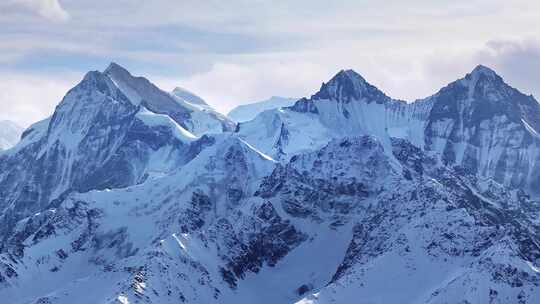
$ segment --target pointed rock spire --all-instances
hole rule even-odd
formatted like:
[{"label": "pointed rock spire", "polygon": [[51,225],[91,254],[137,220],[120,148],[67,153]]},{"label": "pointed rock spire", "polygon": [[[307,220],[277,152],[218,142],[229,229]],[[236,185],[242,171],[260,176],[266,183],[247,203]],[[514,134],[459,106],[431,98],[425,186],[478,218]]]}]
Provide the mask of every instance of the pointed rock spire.
[{"label": "pointed rock spire", "polygon": [[502,77],[498,75],[495,71],[490,68],[483,65],[478,65],[469,73],[464,78],[466,86],[468,86],[472,91],[478,88],[488,88],[491,90],[495,89],[497,90],[501,90],[509,87],[504,81]]},{"label": "pointed rock spire", "polygon": [[347,103],[355,100],[363,100],[369,103],[374,101],[378,103],[381,103],[389,99],[386,95],[377,88],[369,83],[359,74],[353,70],[349,69],[350,70],[342,70],[333,77],[328,83],[324,83],[318,93],[312,96],[312,100],[323,99],[342,101]]},{"label": "pointed rock spire", "polygon": [[473,75],[483,75],[491,77],[500,77],[494,70],[486,66],[480,64],[475,67],[470,74]]},{"label": "pointed rock spire", "polygon": [[117,73],[130,74],[128,70],[120,65],[114,62],[111,62],[104,72],[106,74],[113,74]]}]

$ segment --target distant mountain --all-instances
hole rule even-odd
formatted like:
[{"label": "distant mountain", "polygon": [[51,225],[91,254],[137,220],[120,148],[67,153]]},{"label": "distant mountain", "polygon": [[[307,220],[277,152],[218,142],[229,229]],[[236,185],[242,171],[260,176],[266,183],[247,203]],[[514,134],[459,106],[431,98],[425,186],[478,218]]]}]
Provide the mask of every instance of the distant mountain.
[{"label": "distant mountain", "polygon": [[231,110],[227,115],[231,119],[236,122],[245,122],[253,119],[260,113],[268,110],[291,106],[299,99],[295,98],[289,98],[276,96],[272,96],[272,97],[266,100],[261,101],[248,104],[240,105]]},{"label": "distant mountain", "polygon": [[214,110],[199,97],[181,88],[168,94],[143,77],[135,77],[115,63],[103,72],[91,71],[63,98],[52,116],[27,128],[18,144],[0,154],[0,299],[9,304],[77,304],[176,303],[244,304],[415,303],[540,303],[540,203],[534,196],[538,150],[538,102],[505,84],[491,69],[480,66],[429,98],[412,103],[392,99],[352,70],[340,71],[309,98],[298,99],[292,106],[264,111],[233,129],[234,123]]},{"label": "distant mountain", "polygon": [[4,120],[5,121],[0,121],[0,151],[13,147],[20,139],[21,135],[24,129],[13,122]]},{"label": "distant mountain", "polygon": [[180,104],[184,107],[193,111],[191,115],[192,117],[190,122],[194,131],[194,134],[200,135],[206,133],[220,133],[234,130],[237,124],[231,120],[226,116],[217,111],[205,102],[202,98],[187,90],[179,87],[177,87],[171,92],[171,96]]},{"label": "distant mountain", "polygon": [[180,87],[177,87],[173,89],[172,94],[174,96],[180,100],[181,100],[192,105],[193,106],[210,107],[202,98],[195,94],[185,89]]},{"label": "distant mountain", "polygon": [[415,144],[421,144],[421,133],[429,112],[430,106],[422,102],[409,105],[403,101],[392,99],[377,88],[366,81],[361,75],[351,70],[342,70],[326,83],[322,85],[320,90],[309,98],[303,98],[299,100],[291,107],[263,112],[254,119],[244,123],[240,123],[237,131],[242,138],[255,145],[265,153],[274,157],[287,159],[298,153],[309,151],[320,148],[328,143],[331,139],[349,136],[371,135],[377,136],[390,152],[390,136],[405,137]]},{"label": "distant mountain", "polygon": [[178,88],[171,93],[164,92],[146,79],[147,78],[133,76],[124,68],[115,63],[112,63],[103,73],[113,81],[114,85],[118,87],[131,103],[137,106],[141,105],[149,110],[158,114],[164,114],[169,116],[185,129],[196,135],[201,135],[208,132],[216,133],[234,130],[235,124],[226,117],[214,111],[199,97],[185,90]]}]

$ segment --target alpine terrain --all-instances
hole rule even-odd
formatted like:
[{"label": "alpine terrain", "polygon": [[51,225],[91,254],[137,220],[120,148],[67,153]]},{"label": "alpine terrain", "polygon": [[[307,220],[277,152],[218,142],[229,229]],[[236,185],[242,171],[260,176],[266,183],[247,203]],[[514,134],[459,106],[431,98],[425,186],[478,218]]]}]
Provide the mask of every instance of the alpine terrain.
[{"label": "alpine terrain", "polygon": [[264,103],[224,117],[198,96],[180,87],[169,93],[113,63],[105,71],[90,71],[59,103],[52,116],[27,128],[16,146],[0,153],[0,300],[9,304],[256,303],[266,304],[395,303],[540,303],[540,103],[510,86],[491,69],[481,66],[427,98],[410,103],[389,97],[353,70],[340,71],[313,95],[289,104]]}]

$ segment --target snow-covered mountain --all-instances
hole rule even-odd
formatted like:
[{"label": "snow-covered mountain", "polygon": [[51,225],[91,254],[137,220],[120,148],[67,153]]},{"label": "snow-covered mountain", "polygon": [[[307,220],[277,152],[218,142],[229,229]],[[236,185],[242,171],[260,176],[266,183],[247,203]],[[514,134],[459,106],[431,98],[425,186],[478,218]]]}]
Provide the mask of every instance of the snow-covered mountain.
[{"label": "snow-covered mountain", "polygon": [[479,176],[493,178],[498,182],[513,188],[524,188],[536,195],[540,194],[540,105],[532,96],[528,96],[509,86],[492,70],[483,66],[479,66],[463,78],[450,84],[431,97],[411,103],[392,99],[370,84],[353,70],[342,71],[321,87],[320,91],[311,97],[299,100],[294,106],[262,113],[253,120],[239,125],[238,132],[246,141],[255,143],[264,152],[277,158],[289,157],[299,152],[321,147],[332,139],[350,135],[376,135],[387,148],[391,137],[403,138],[423,149],[440,153],[444,163],[450,165],[461,165]]},{"label": "snow-covered mountain", "polygon": [[[503,96],[486,69],[481,67],[427,99],[410,104],[390,98],[353,71],[341,71],[310,98],[300,99],[293,106],[261,112],[254,120],[240,124],[235,132],[216,133],[214,128],[201,128],[198,119],[223,121],[211,108],[201,99],[181,89],[169,94],[113,64],[104,72],[91,72],[63,98],[52,117],[30,126],[17,146],[0,154],[0,299],[12,304],[213,303],[536,303],[540,302],[540,202],[530,199],[530,188],[498,181],[491,173],[482,174],[444,152],[445,147],[459,142],[449,137],[443,144],[432,144],[445,138],[439,123],[448,119],[445,105],[459,104],[455,121],[497,121],[507,115],[524,117],[530,135],[536,128],[535,104],[526,100],[514,100],[518,106],[504,106],[490,115],[468,113],[476,107],[462,107],[462,85],[474,92],[466,98],[469,105],[481,102],[504,104],[520,95],[510,89]],[[520,150],[523,144],[509,146],[495,137],[490,146]],[[493,126],[513,136],[523,130]],[[464,142],[482,147],[485,142],[466,137]]]},{"label": "snow-covered mountain", "polygon": [[0,122],[0,151],[13,147],[20,139],[21,135],[23,131],[23,128],[19,126],[15,123],[10,121],[5,120]]},{"label": "snow-covered mountain", "polygon": [[428,99],[433,103],[425,131],[425,148],[439,152],[442,156],[445,163],[462,165],[467,169],[482,176],[492,177],[497,181],[514,188],[523,187],[540,195],[540,104],[532,96],[528,96],[509,86],[492,70],[483,66],[479,66],[463,78],[450,84]]},{"label": "snow-covered mountain", "polygon": [[160,114],[165,114],[169,116],[185,129],[198,136],[208,132],[213,133],[217,133],[234,130],[236,124],[225,116],[216,112],[199,97],[192,93],[184,89],[178,87],[170,93],[164,92],[146,79],[142,77],[133,77],[127,70],[115,63],[112,63],[104,72],[131,102],[135,105],[141,105],[153,112]]},{"label": "snow-covered mountain", "polygon": [[218,112],[205,102],[202,98],[187,90],[179,87],[176,87],[171,93],[172,97],[180,104],[184,107],[192,111],[190,122],[192,126],[191,129],[194,134],[199,135],[207,133],[220,133],[234,130],[237,124],[224,115]]},{"label": "snow-covered mountain", "polygon": [[[197,137],[202,131],[215,132],[220,130],[205,128],[210,125],[220,124],[226,131],[230,126],[228,120],[221,120],[213,114],[188,108],[167,93],[161,90],[144,78],[135,77],[116,64],[111,64],[104,72],[90,71],[79,84],[69,91],[50,118],[35,124],[23,133],[21,143],[0,155],[0,229],[12,229],[15,221],[46,208],[51,202],[73,191],[85,192],[94,189],[126,187],[176,170],[194,157],[205,143],[207,139]],[[199,118],[196,122],[193,117]]]},{"label": "snow-covered mountain", "polygon": [[262,101],[246,104],[240,105],[232,109],[227,115],[231,119],[236,122],[245,122],[253,119],[260,113],[269,110],[292,106],[298,99],[296,98],[289,98],[277,96],[273,96],[268,99]]},{"label": "snow-covered mountain", "polygon": [[173,96],[185,103],[189,106],[197,108],[213,109],[206,103],[206,101],[199,96],[193,93],[186,89],[179,87],[175,87],[177,88],[174,88],[172,92],[171,92]]}]

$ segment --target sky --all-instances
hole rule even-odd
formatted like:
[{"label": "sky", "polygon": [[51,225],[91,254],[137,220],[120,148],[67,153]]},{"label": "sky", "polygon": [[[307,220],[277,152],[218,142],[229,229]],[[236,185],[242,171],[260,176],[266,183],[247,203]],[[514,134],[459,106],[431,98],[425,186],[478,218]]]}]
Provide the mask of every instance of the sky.
[{"label": "sky", "polygon": [[525,93],[540,97],[540,2],[517,0],[449,0],[374,1],[370,0],[340,1],[324,1],[196,0],[0,0],[0,120],[8,119],[25,126],[51,115],[67,91],[79,82],[88,70],[103,70],[113,61],[125,67],[135,75],[144,76],[166,91],[179,85],[201,96],[219,111],[226,113],[236,105],[262,100],[274,95],[292,97],[311,96],[325,82],[341,69],[353,69],[391,97],[412,101],[434,94],[446,84],[464,76],[479,64],[490,66],[510,84]]}]

